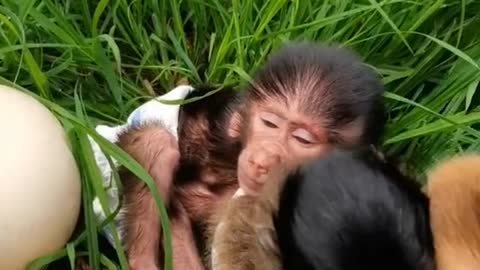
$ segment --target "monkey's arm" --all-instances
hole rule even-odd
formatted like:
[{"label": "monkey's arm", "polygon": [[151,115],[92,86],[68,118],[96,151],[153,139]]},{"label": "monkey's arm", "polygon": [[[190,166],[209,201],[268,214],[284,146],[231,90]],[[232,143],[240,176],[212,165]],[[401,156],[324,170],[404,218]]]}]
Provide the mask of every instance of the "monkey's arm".
[{"label": "monkey's arm", "polygon": [[280,269],[280,261],[279,261],[276,247],[275,232],[273,225],[271,208],[262,207],[262,203],[256,200],[256,198],[248,196],[234,196],[229,203],[221,221],[215,231],[212,244],[212,270],[239,270],[260,269],[271,270]]},{"label": "monkey's arm", "polygon": [[212,244],[212,270],[246,270],[255,269],[276,270],[281,269],[281,262],[276,237],[276,233],[273,221],[273,217],[278,211],[280,194],[287,179],[287,171],[286,166],[276,166],[267,177],[261,192],[258,196],[250,196],[245,194],[242,189],[238,190],[229,202],[220,222],[215,231]]},{"label": "monkey's arm", "polygon": [[[177,130],[180,105],[163,104],[159,100],[177,100],[185,98],[190,92],[194,91],[193,87],[186,85],[180,85],[165,94],[147,102],[136,108],[129,116],[125,124],[114,126],[98,125],[95,130],[101,136],[113,143],[118,143],[120,135],[130,128],[137,128],[145,123],[154,122],[160,123],[177,139]],[[118,169],[119,164],[113,157],[111,164],[102,150],[93,138],[89,137],[90,143],[95,156],[96,163],[102,174],[103,181],[103,185],[107,192],[110,206],[110,212],[115,211],[118,206],[119,193],[117,185],[113,178],[113,171]],[[99,223],[105,222],[106,216],[97,197],[93,202],[94,212]],[[103,233],[113,246],[113,233],[105,226]],[[119,223],[121,229],[121,215],[115,216],[115,222]]]},{"label": "monkey's arm", "polygon": [[[158,262],[161,234],[159,214],[152,195],[146,185],[132,173],[122,168],[119,175],[124,186],[123,207],[121,212],[123,219],[124,233],[123,238],[131,269],[158,269]],[[147,170],[154,180],[165,204],[168,206],[170,201],[170,195],[174,172],[177,167],[179,159],[179,153],[176,140],[162,125],[153,123],[136,129],[130,129],[119,136],[119,146]]]},{"label": "monkey's arm", "polygon": [[171,222],[173,266],[173,270],[204,270],[205,268],[195,242],[196,241],[193,232],[193,227],[188,214],[184,208],[178,200],[172,200],[172,206],[175,210],[175,215],[170,217]]}]

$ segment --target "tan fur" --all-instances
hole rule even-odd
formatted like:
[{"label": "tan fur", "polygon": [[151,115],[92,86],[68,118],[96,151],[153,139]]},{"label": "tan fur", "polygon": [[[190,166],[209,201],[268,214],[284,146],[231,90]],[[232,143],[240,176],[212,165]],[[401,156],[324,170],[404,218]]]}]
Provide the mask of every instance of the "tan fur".
[{"label": "tan fur", "polygon": [[275,228],[273,222],[274,215],[278,214],[279,202],[279,197],[285,183],[287,172],[287,167],[283,164],[278,164],[271,172],[259,196],[250,196],[242,193],[242,189],[230,200],[218,226],[214,234],[212,244],[212,262],[211,269],[216,270],[277,270],[281,269],[281,265],[280,252],[277,245]]},{"label": "tan fur", "polygon": [[430,210],[431,216],[431,224],[433,233],[437,259],[437,270],[473,270],[480,269],[480,155],[469,154],[451,158],[441,163],[428,174],[428,187],[427,191],[431,200]]}]

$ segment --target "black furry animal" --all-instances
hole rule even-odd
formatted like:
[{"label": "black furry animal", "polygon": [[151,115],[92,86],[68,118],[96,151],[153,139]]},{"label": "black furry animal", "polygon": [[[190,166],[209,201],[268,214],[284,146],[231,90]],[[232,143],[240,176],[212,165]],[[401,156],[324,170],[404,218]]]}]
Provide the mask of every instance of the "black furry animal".
[{"label": "black furry animal", "polygon": [[434,256],[432,238],[429,224],[428,205],[427,197],[422,193],[418,184],[402,175],[392,166],[363,152],[337,152],[327,157],[304,166],[296,174],[290,177],[281,199],[279,215],[275,221],[279,244],[283,259],[284,269],[323,270],[426,270],[434,269]]}]

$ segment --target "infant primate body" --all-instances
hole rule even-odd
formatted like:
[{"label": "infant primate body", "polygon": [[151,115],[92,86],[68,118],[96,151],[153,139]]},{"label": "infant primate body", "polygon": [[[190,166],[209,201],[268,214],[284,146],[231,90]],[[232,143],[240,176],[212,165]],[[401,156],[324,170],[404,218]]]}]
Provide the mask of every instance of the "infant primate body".
[{"label": "infant primate body", "polygon": [[429,206],[427,197],[423,194],[418,183],[404,176],[394,167],[365,151],[346,152],[337,151],[327,157],[305,165],[288,179],[281,197],[278,216],[275,221],[278,237],[278,242],[282,256],[283,269],[324,270],[434,270],[434,253],[429,221]]},{"label": "infant primate body", "polygon": [[279,270],[283,269],[324,270],[434,270],[434,253],[429,221],[429,204],[418,183],[401,174],[397,169],[368,149],[358,151],[336,151],[325,158],[306,163],[282,177],[281,173],[273,177],[266,183],[262,192],[256,197],[238,193],[231,200],[225,215],[217,229],[213,243],[213,270],[241,270],[254,269]]},{"label": "infant primate body", "polygon": [[[360,57],[347,49],[311,43],[293,43],[277,50],[256,73],[253,80],[243,92],[223,90],[207,98],[183,105],[180,109],[178,127],[178,141],[173,141],[165,136],[165,126],[155,123],[125,130],[119,137],[119,145],[145,168],[153,178],[168,208],[172,231],[173,265],[175,270],[208,269],[210,251],[212,237],[231,198],[238,189],[250,196],[257,196],[269,179],[276,179],[290,169],[309,160],[323,157],[336,148],[349,148],[361,145],[377,145],[382,135],[384,120],[383,87],[378,75],[361,61]],[[124,230],[122,237],[131,269],[160,269],[163,262],[163,240],[159,216],[152,197],[145,184],[133,174],[122,172],[121,178],[124,188],[122,213],[123,217],[119,222]],[[204,90],[197,88],[185,98],[207,94]],[[272,237],[266,237],[262,243],[274,247]]]}]

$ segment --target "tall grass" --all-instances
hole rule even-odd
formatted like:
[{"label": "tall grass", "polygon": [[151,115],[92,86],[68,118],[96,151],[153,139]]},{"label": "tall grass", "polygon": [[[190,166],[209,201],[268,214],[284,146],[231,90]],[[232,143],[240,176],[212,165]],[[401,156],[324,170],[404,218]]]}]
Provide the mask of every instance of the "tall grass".
[{"label": "tall grass", "polygon": [[[141,167],[124,153],[92,132],[95,125],[101,123],[119,123],[135,107],[150,97],[169,91],[181,78],[193,83],[207,82],[219,85],[242,85],[273,49],[288,40],[314,40],[332,44],[338,43],[355,50],[382,75],[387,89],[386,99],[389,111],[388,131],[385,137],[385,151],[395,155],[408,165],[411,171],[422,176],[427,168],[443,157],[462,151],[477,151],[480,147],[480,132],[476,129],[480,120],[478,87],[480,74],[480,2],[473,0],[326,0],[322,1],[306,0],[242,0],[146,0],[142,1],[112,0],[0,0],[0,83],[11,85],[36,96],[57,115],[64,125],[82,173],[85,230],[61,251],[41,258],[31,265],[34,270],[63,258],[73,265],[77,256],[87,256],[93,269],[127,269],[125,255],[117,239],[116,251],[117,261],[103,254],[99,247],[97,232],[101,226],[113,226],[113,223],[95,224],[91,207],[91,199],[97,195],[105,206],[106,200],[87,140],[87,134],[94,136],[106,153],[117,159],[153,187],[152,179]],[[165,212],[160,195],[153,191],[163,217]],[[168,220],[162,219],[165,223],[168,237]],[[166,260],[167,269],[172,261]]]}]

